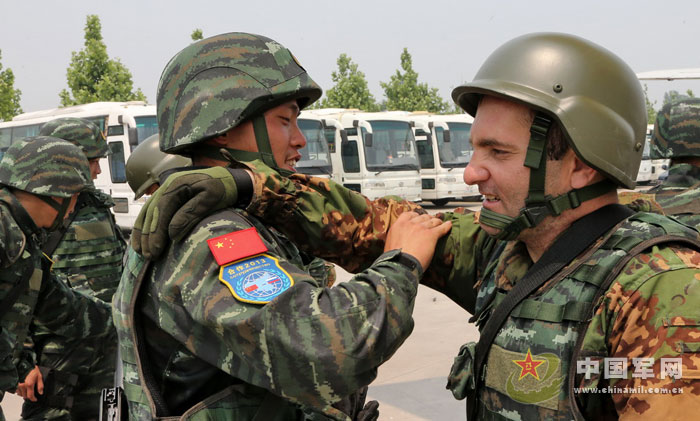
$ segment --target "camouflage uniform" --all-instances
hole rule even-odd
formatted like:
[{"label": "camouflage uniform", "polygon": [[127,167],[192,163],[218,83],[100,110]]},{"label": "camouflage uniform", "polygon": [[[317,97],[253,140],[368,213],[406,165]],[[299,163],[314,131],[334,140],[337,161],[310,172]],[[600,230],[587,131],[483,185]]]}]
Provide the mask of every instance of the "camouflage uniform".
[{"label": "camouflage uniform", "polygon": [[[14,287],[24,280],[28,283],[12,306],[10,311],[2,317],[2,349],[6,348],[6,339],[10,338],[11,348],[2,356],[3,366],[2,384],[5,391],[15,391],[19,379],[23,379],[33,367],[33,363],[26,364],[27,359],[23,354],[23,345],[32,318],[40,322],[55,335],[76,340],[89,337],[104,340],[114,340],[115,333],[109,318],[110,312],[109,306],[84,296],[73,293],[50,272],[51,262],[43,256],[40,246],[46,237],[45,230],[38,228],[29,215],[7,187],[0,187],[0,262],[1,268],[0,299],[4,299]],[[80,151],[68,143],[58,139],[46,137],[37,137],[16,142],[7,151],[0,166],[0,182],[10,187],[29,192],[42,198],[37,192],[67,198],[81,190],[89,181],[87,162]],[[15,369],[7,365],[8,355],[12,358]],[[74,171],[73,176],[65,171]]]},{"label": "camouflage uniform", "polygon": [[[112,386],[116,360],[117,344],[104,342],[70,341],[54,335],[38,322],[32,325],[32,339],[39,366],[49,373],[49,378],[45,380],[45,393],[38,402],[25,401],[21,415],[25,420],[66,419],[85,420],[96,419],[99,409],[99,399],[102,388]],[[126,244],[110,210],[114,203],[110,196],[91,186],[80,193],[70,225],[63,233],[52,255],[54,272],[71,288],[110,303],[122,273],[122,262]],[[108,147],[98,127],[86,120],[75,118],[61,118],[45,123],[39,134],[64,139],[81,148],[89,160],[102,158],[108,154]]]},{"label": "camouflage uniform", "polygon": [[[125,270],[114,301],[114,312],[124,369],[124,390],[129,402],[129,419],[148,420],[166,415],[185,420],[324,420],[349,420],[361,411],[364,398],[352,405],[358,391],[375,379],[378,366],[391,356],[413,329],[412,310],[422,268],[414,258],[395,250],[379,256],[371,267],[346,283],[329,289],[331,280],[323,261],[303,255],[285,236],[243,212],[224,207],[198,223],[182,242],[172,245],[163,259],[151,263],[130,249]],[[233,33],[219,35],[188,46],[171,60],[162,74],[158,90],[158,114],[161,151],[211,157],[220,161],[228,154],[245,161],[258,157],[275,166],[267,132],[264,111],[293,100],[302,108],[320,97],[321,91],[287,49],[269,38],[250,34]],[[203,142],[228,131],[246,121],[252,121],[259,153],[226,148],[226,155]],[[231,263],[217,263],[212,256],[217,247],[206,241],[230,233],[238,236],[247,228],[254,228],[253,239],[261,241],[266,251],[250,251],[251,238],[234,247],[242,254]],[[271,282],[284,284],[281,290],[264,298],[254,299],[247,293],[266,289],[262,283],[240,290],[238,282],[275,273]],[[230,174],[226,168],[214,167],[214,171]]]},{"label": "camouflage uniform", "polygon": [[689,98],[674,101],[665,105],[658,113],[651,141],[650,154],[652,159],[668,158],[672,159],[667,179],[659,185],[647,191],[664,209],[666,214],[673,216],[686,224],[700,229],[700,166],[688,163],[674,162],[677,158],[691,157],[700,158],[700,98]]}]

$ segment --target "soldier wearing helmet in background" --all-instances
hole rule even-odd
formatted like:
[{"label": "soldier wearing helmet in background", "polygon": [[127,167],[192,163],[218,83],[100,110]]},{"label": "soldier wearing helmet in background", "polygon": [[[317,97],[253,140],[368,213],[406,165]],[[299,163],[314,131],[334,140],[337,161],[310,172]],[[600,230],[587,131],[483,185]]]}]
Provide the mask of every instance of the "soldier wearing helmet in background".
[{"label": "soldier wearing helmet in background", "polygon": [[[481,213],[444,213],[441,218],[453,222],[449,235],[439,240],[431,264],[421,282],[445,294],[471,313],[480,331],[480,342],[463,345],[448,378],[448,386],[457,399],[468,397],[468,419],[682,419],[700,410],[699,333],[696,319],[700,301],[700,243],[697,231],[662,215],[636,211],[618,204],[616,186],[633,188],[645,140],[646,118],[643,92],[633,71],[612,52],[581,38],[567,34],[535,33],[512,39],[490,55],[472,81],[453,90],[453,100],[475,118],[470,135],[474,153],[464,173],[465,183],[478,185],[485,198]],[[379,253],[396,216],[418,205],[386,198],[371,201],[330,181],[295,174],[286,178],[256,162],[252,167],[253,197],[237,205],[296,240],[299,247],[353,271],[366,266]],[[174,195],[190,185],[186,177],[171,177],[152,198],[139,217],[140,234],[132,238],[134,247],[153,259],[161,253],[169,235],[176,242],[205,211],[192,212],[211,199],[202,194]],[[225,187],[243,170],[232,170],[229,178],[206,180],[211,188],[222,188],[238,197],[250,194],[246,189]],[[197,171],[200,181],[211,170]]]},{"label": "soldier wearing helmet in background", "polygon": [[159,135],[155,134],[146,139],[142,142],[132,151],[126,164],[126,173],[127,181],[130,187],[135,194],[135,199],[138,199],[144,195],[150,195],[158,188],[161,182],[173,171],[179,168],[187,167],[191,167],[191,159],[182,156],[164,153],[159,148]]},{"label": "soldier wearing helmet in background", "polygon": [[[22,418],[26,420],[57,420],[62,419],[87,420],[96,419],[101,389],[112,385],[116,359],[116,343],[94,343],[70,341],[54,335],[39,323],[34,323],[31,336],[38,361],[35,371],[22,386],[26,388],[28,397],[23,405]],[[91,181],[89,186],[80,193],[74,212],[66,219],[69,223],[66,228],[52,232],[42,250],[54,260],[53,271],[72,288],[110,303],[121,277],[123,256],[126,248],[126,244],[110,210],[114,203],[110,196],[95,188]],[[104,137],[98,126],[86,119],[67,117],[49,121],[40,128],[39,135],[64,139],[80,148],[88,159],[91,180],[95,180],[100,172],[99,160],[107,155],[109,150]],[[41,377],[45,388],[40,395],[34,396],[34,381]]]},{"label": "soldier wearing helmet in background", "polygon": [[[124,369],[124,388],[129,404],[130,419],[144,420],[168,416],[179,419],[264,420],[373,420],[377,418],[376,403],[364,404],[365,387],[376,377],[377,367],[390,357],[413,329],[412,312],[418,281],[438,237],[450,226],[426,215],[406,214],[399,220],[375,262],[343,285],[328,289],[327,279],[315,277],[307,270],[312,258],[299,251],[281,232],[269,228],[244,211],[223,207],[194,226],[182,242],[169,247],[163,259],[152,263],[130,249],[114,305]],[[212,167],[204,178],[190,171],[180,172],[194,191],[212,177],[228,179],[230,163],[262,162],[280,172],[291,174],[305,140],[296,122],[300,110],[319,98],[322,92],[286,48],[267,37],[243,33],[228,33],[205,39],[183,49],[167,65],[158,84],[157,110],[161,151],[188,156],[196,166]],[[215,195],[211,206],[228,201],[222,188],[203,193]],[[244,172],[236,182],[243,186],[252,182]]]},{"label": "soldier wearing helmet in background", "polygon": [[42,253],[41,247],[48,233],[61,229],[65,218],[74,208],[80,192],[90,185],[88,162],[80,149],[62,139],[41,136],[18,141],[9,147],[0,163],[0,288],[1,339],[10,339],[11,349],[2,349],[0,375],[2,391],[14,391],[20,379],[24,379],[35,363],[20,354],[32,319],[41,323],[55,335],[77,340],[89,338],[113,341],[115,333],[110,319],[111,311],[106,303],[74,293],[55,277],[51,269],[52,261]]},{"label": "soldier wearing helmet in background", "polygon": [[688,98],[674,101],[663,106],[657,116],[651,140],[650,155],[652,159],[671,159],[670,166],[667,179],[659,185],[647,191],[664,210],[665,214],[672,216],[686,224],[700,229],[700,98]]}]

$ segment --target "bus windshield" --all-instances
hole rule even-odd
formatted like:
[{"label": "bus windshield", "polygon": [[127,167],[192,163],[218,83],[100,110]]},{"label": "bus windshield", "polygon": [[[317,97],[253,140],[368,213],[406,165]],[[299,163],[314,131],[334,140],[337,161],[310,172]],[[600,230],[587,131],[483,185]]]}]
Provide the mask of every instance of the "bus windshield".
[{"label": "bus windshield", "polygon": [[140,143],[154,134],[158,134],[158,128],[157,123],[156,116],[141,116],[139,117],[135,117],[136,127],[138,135],[138,142]]},{"label": "bus windshield", "polygon": [[470,160],[473,151],[469,140],[471,124],[467,123],[448,122],[447,124],[450,131],[450,142],[444,142],[444,130],[437,126],[436,131],[440,162],[443,167],[465,167]]},{"label": "bus windshield", "polygon": [[298,124],[301,131],[305,137],[307,143],[305,147],[298,150],[302,157],[297,163],[296,169],[301,173],[312,175],[317,174],[332,174],[331,161],[328,146],[323,128],[321,122],[316,120],[299,119]]},{"label": "bus windshield", "polygon": [[[408,122],[398,121],[370,121],[373,133],[371,146],[364,145],[367,169],[371,171],[386,171],[419,170],[420,168],[417,156],[415,140],[412,130]],[[362,129],[363,136],[366,140],[366,129]]]}]

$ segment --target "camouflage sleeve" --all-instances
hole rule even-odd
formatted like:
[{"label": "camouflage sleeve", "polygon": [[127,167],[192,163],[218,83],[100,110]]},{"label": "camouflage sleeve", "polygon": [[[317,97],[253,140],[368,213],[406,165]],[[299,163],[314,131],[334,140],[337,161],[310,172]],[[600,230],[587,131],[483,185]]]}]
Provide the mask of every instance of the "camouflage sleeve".
[{"label": "camouflage sleeve", "polygon": [[[229,232],[232,225],[205,219],[182,245],[182,253],[176,256],[177,267],[183,269],[157,281],[161,284],[158,313],[148,317],[158,317],[162,326],[170,320],[191,320],[193,325],[183,337],[176,338],[202,359],[243,381],[269,390],[294,402],[321,408],[339,400],[371,382],[376,376],[378,366],[391,356],[413,329],[412,314],[421,266],[411,268],[396,260],[396,252],[389,252],[382,255],[367,269],[350,280],[330,288],[324,288],[307,273],[279,254],[274,244],[268,244],[269,254],[294,281],[294,285],[265,305],[245,302],[237,298],[221,279],[227,267],[219,268],[206,244],[206,239]],[[182,270],[194,271],[185,276]],[[167,260],[165,267],[172,267]]]},{"label": "camouflage sleeve", "polygon": [[[604,297],[603,304],[594,317],[593,322],[605,336],[611,357],[627,362],[629,371],[627,378],[611,379],[613,401],[621,420],[643,419],[684,419],[690,414],[700,412],[700,253],[678,247],[654,248],[650,253],[639,255],[628,264]],[[678,373],[677,378],[666,373]]]},{"label": "camouflage sleeve", "polygon": [[8,332],[8,330],[0,327],[0,391],[13,391],[16,389],[19,379],[17,368],[12,357],[13,355],[16,338]]},{"label": "camouflage sleeve", "polygon": [[112,322],[110,305],[96,298],[85,295],[77,291],[72,290],[52,274],[42,284],[34,314],[35,319],[56,335],[77,339],[88,338],[116,337],[116,332]]}]

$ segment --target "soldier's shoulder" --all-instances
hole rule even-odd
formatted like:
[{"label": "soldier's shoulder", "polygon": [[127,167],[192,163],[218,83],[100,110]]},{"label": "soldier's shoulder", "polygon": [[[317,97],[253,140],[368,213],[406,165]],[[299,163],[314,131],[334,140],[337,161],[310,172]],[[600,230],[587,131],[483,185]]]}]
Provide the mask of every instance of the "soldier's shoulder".
[{"label": "soldier's shoulder", "polygon": [[25,235],[13,217],[11,213],[4,203],[0,202],[0,257],[2,261],[0,264],[3,267],[7,267],[13,264],[20,256],[26,247],[27,240]]},{"label": "soldier's shoulder", "polygon": [[108,194],[94,187],[87,190],[82,194],[89,196],[92,200],[94,205],[98,207],[112,208],[115,204],[114,200],[111,195]]},{"label": "soldier's shoulder", "polygon": [[227,208],[216,212],[203,219],[185,236],[184,240],[173,245],[171,249],[170,254],[175,256],[179,259],[181,255],[187,255],[197,250],[208,251],[208,245],[207,240],[233,232],[239,231],[253,227],[253,225],[251,221],[252,217],[247,215],[241,210]]}]

